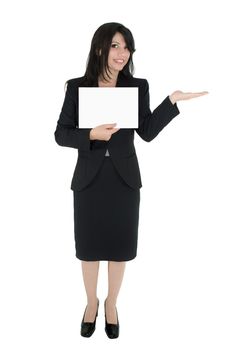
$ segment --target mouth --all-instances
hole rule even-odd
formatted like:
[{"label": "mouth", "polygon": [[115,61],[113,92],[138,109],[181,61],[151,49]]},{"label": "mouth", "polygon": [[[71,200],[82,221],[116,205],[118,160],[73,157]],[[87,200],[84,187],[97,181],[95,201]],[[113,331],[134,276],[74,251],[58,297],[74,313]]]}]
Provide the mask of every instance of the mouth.
[{"label": "mouth", "polygon": [[124,60],[120,59],[116,60],[113,61],[119,64],[123,64],[124,62]]}]

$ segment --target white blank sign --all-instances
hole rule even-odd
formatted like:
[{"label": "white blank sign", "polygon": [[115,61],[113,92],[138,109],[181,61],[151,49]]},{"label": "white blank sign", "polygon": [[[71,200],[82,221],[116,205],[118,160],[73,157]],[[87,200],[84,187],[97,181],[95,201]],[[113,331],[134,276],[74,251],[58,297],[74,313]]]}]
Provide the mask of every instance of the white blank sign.
[{"label": "white blank sign", "polygon": [[79,128],[92,128],[102,124],[117,123],[116,128],[138,128],[138,87],[79,87]]}]

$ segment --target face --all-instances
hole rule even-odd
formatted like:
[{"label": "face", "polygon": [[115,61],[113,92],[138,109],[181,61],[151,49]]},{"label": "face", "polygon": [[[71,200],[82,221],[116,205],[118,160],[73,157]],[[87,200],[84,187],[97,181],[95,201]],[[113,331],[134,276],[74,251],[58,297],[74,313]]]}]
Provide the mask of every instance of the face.
[{"label": "face", "polygon": [[113,37],[109,52],[108,60],[108,64],[113,75],[114,74],[118,74],[123,68],[127,63],[130,56],[130,52],[127,47],[123,36],[121,33],[116,33]]}]

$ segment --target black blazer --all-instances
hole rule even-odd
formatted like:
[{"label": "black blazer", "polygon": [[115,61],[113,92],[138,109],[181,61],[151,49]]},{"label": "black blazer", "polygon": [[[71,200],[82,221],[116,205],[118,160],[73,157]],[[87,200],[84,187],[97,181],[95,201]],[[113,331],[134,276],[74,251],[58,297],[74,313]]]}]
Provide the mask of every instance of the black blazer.
[{"label": "black blazer", "polygon": [[[141,176],[138,161],[134,144],[134,130],[144,140],[148,142],[152,141],[165,126],[176,116],[180,113],[176,103],[173,105],[168,95],[163,101],[152,113],[150,109],[149,85],[146,79],[130,77],[126,77],[119,72],[116,87],[138,87],[139,95],[139,104],[138,108],[139,112],[139,127],[134,129],[125,129],[121,129],[112,135],[109,141],[95,140],[90,140],[89,135],[91,128],[85,129],[79,129],[78,105],[79,101],[78,89],[81,84],[83,77],[74,78],[67,81],[67,87],[63,104],[54,134],[57,145],[78,149],[78,157],[71,184],[71,189],[80,191],[86,187],[95,176],[99,169],[104,159],[107,147],[114,164],[120,175],[131,188],[138,188],[142,187]],[[94,86],[98,86],[97,81]]]}]

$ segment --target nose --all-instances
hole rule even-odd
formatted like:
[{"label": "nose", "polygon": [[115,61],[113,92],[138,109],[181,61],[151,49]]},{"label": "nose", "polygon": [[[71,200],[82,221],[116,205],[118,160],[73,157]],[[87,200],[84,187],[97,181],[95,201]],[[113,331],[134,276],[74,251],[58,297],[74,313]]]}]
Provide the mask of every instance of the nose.
[{"label": "nose", "polygon": [[126,49],[122,48],[119,48],[118,55],[119,55],[118,58],[121,59],[125,59],[126,55]]},{"label": "nose", "polygon": [[124,50],[124,49],[120,52],[118,52],[118,56],[117,54],[119,60],[122,60],[120,59],[124,60],[127,56],[127,54]]}]

